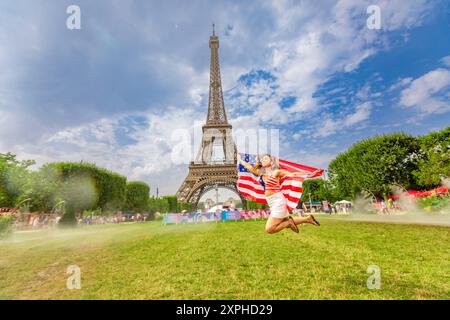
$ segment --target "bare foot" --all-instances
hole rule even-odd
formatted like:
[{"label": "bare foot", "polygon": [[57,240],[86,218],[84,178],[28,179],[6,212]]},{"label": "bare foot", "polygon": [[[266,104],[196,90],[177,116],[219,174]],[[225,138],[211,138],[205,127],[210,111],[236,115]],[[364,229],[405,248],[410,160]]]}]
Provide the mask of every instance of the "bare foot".
[{"label": "bare foot", "polygon": [[293,232],[298,233],[299,233],[299,230],[292,217],[289,217],[289,227]]},{"label": "bare foot", "polygon": [[316,226],[320,226],[320,224],[315,218],[313,215],[309,215],[308,218],[309,221],[307,222]]}]

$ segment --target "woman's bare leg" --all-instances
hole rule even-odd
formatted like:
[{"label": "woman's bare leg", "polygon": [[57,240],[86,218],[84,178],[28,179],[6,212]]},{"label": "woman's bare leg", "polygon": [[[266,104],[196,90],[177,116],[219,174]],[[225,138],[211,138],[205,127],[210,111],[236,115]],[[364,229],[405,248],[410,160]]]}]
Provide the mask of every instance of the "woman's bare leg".
[{"label": "woman's bare leg", "polygon": [[311,216],[307,216],[309,217],[293,217],[294,223],[297,225],[306,223],[313,224],[314,224],[314,222]]},{"label": "woman's bare leg", "polygon": [[266,224],[265,228],[266,232],[271,234],[276,233],[286,228],[290,228],[291,223],[287,217],[285,218],[279,218],[269,217],[266,223]]}]

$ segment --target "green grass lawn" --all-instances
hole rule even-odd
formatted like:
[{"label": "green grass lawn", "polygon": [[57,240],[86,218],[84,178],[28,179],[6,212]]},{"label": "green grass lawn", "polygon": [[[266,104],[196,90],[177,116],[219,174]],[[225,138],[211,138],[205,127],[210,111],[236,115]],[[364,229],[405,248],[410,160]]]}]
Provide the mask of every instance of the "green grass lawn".
[{"label": "green grass lawn", "polygon": [[[322,227],[300,226],[300,235],[288,230],[272,235],[264,233],[264,221],[255,221],[163,226],[158,222],[81,227],[71,230],[54,230],[27,232],[17,232],[9,239],[0,241],[0,299],[7,299],[450,299],[450,228],[444,227],[332,220],[321,217]],[[81,290],[66,289],[67,270],[68,265],[78,265],[81,269]],[[369,290],[366,285],[368,265],[374,265],[381,267],[381,290]]]}]

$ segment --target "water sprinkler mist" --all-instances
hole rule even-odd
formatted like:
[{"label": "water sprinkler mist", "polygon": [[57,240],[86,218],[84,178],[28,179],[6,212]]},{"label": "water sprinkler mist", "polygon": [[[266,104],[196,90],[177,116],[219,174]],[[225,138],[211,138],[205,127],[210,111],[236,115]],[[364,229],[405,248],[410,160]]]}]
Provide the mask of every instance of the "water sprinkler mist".
[{"label": "water sprinkler mist", "polygon": [[373,203],[376,202],[376,198],[374,194],[369,190],[368,189],[364,189],[359,196],[355,197],[353,206],[354,208],[354,212],[359,213],[370,213],[374,212],[374,210]]}]

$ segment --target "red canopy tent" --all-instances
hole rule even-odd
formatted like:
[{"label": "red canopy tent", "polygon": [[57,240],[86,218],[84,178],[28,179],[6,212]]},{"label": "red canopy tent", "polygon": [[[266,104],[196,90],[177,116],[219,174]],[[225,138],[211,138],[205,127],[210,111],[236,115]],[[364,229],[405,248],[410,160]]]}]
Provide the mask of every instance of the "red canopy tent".
[{"label": "red canopy tent", "polygon": [[389,198],[396,199],[402,197],[410,196],[415,197],[422,192],[415,190],[408,190],[408,191],[403,193],[390,196],[389,197]]},{"label": "red canopy tent", "polygon": [[437,195],[446,194],[444,193],[449,193],[450,191],[450,189],[444,186],[442,187],[440,187],[433,190]]},{"label": "red canopy tent", "polygon": [[408,190],[409,191],[400,194],[389,196],[389,198],[396,199],[402,197],[410,196],[411,197],[426,197],[431,196],[434,194],[438,195],[442,195],[450,192],[450,189],[444,186],[442,187],[436,188],[428,191]]}]

